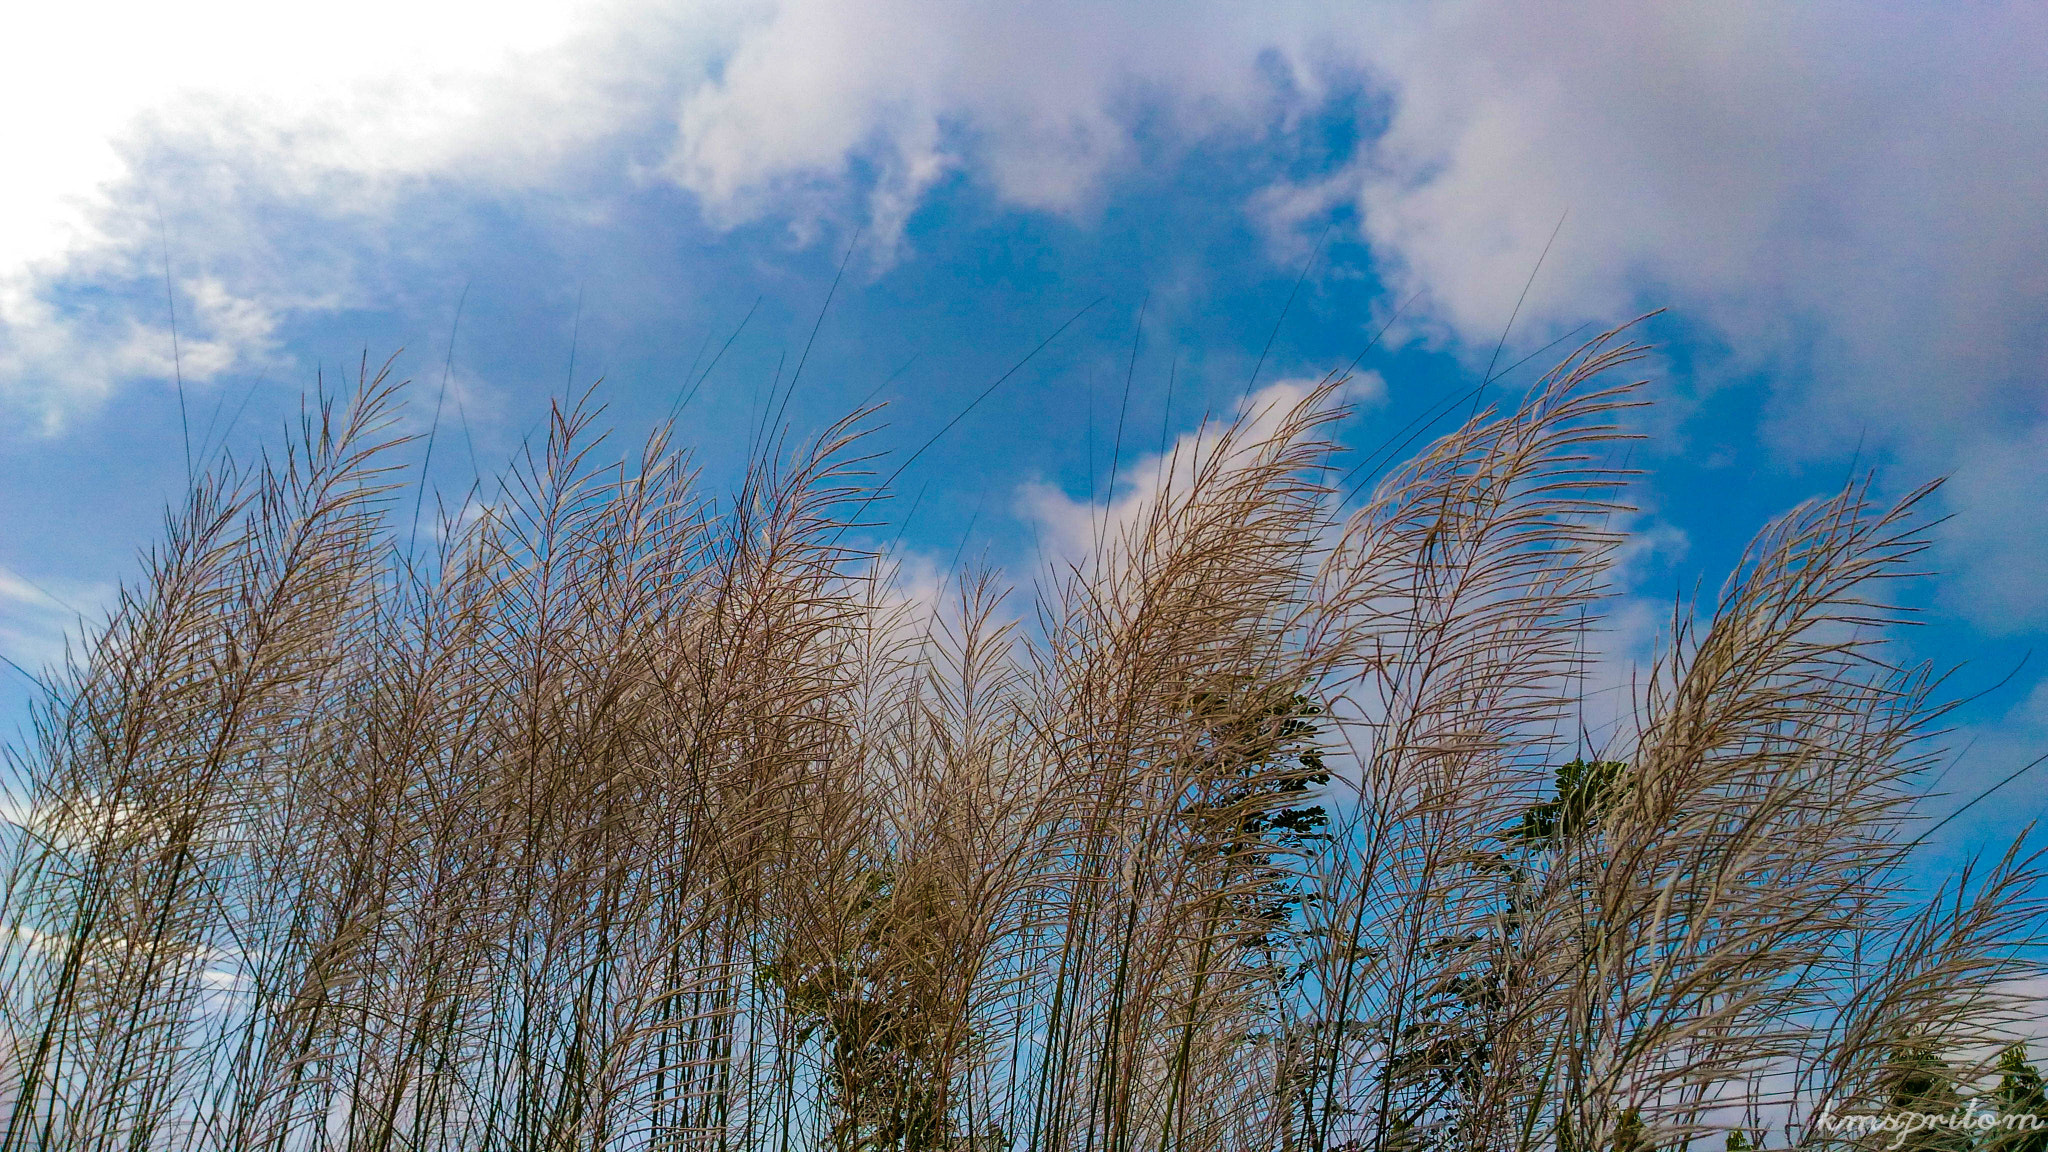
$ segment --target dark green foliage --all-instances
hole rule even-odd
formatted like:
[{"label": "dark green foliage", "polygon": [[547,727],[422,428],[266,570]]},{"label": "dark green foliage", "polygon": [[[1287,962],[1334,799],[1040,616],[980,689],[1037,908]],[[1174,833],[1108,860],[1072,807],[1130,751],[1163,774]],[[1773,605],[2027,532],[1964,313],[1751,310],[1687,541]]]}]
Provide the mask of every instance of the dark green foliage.
[{"label": "dark green foliage", "polygon": [[2048,1152],[2048,1091],[2044,1091],[2043,1075],[2026,1061],[2023,1045],[2012,1045],[2002,1053],[1998,1065],[2000,1081],[1989,1095],[1990,1110],[2000,1117],[1999,1130],[1979,1141],[1980,1152]]},{"label": "dark green foliage", "polygon": [[[1625,795],[1627,766],[1621,762],[1575,759],[1556,768],[1554,795],[1529,807],[1486,845],[1475,846],[1471,864],[1499,894],[1498,912],[1490,918],[1493,933],[1442,939],[1435,944],[1439,954],[1458,957],[1400,1039],[1402,1047],[1385,1071],[1405,1109],[1397,1118],[1407,1146],[1417,1148],[1460,1148],[1469,1138],[1460,1123],[1488,1074],[1493,1054],[1492,1033],[1504,1002],[1503,958],[1514,948],[1522,926],[1529,887],[1555,854],[1586,850],[1586,841],[1597,834],[1601,816]],[[1641,1116],[1632,1110],[1620,1120],[1612,1141],[1617,1149],[1650,1148]],[[1569,1134],[1560,1134],[1561,1147],[1570,1141]]]},{"label": "dark green foliage", "polygon": [[[1889,1074],[1891,1086],[1885,1105],[1890,1113],[1959,1118],[1964,1114],[1964,1100],[1953,1079],[1953,1073],[1948,1063],[1924,1050],[1913,1050],[1900,1055]],[[1964,1129],[1952,1126],[1931,1126],[1905,1135],[1903,1141],[1893,1146],[1905,1152],[1971,1152],[1976,1146],[1974,1134]]]},{"label": "dark green foliage", "polygon": [[1626,765],[1616,761],[1588,761],[1579,757],[1557,768],[1555,798],[1530,807],[1517,826],[1505,833],[1503,837],[1531,848],[1557,848],[1596,829],[1603,814],[1623,797],[1626,789]]},{"label": "dark green foliage", "polygon": [[1330,781],[1318,743],[1314,720],[1322,708],[1298,691],[1263,706],[1247,706],[1218,692],[1208,690],[1195,696],[1190,717],[1201,733],[1191,765],[1181,770],[1204,782],[1181,811],[1194,834],[1187,845],[1190,853],[1213,853],[1224,865],[1233,917],[1248,927],[1237,934],[1237,942],[1246,949],[1269,949],[1299,926],[1300,907],[1314,895],[1302,876],[1303,865],[1328,837],[1329,814],[1314,793]]},{"label": "dark green foliage", "polygon": [[807,963],[791,960],[764,966],[761,976],[783,994],[798,1048],[817,1035],[825,1045],[824,1088],[835,1121],[826,1136],[834,1152],[926,1152],[967,1146],[947,1108],[941,1051],[944,1006],[931,1002],[934,956],[911,954],[891,944],[918,933],[915,893],[899,891],[893,873],[885,868],[872,871],[845,916],[852,930],[837,951]]}]

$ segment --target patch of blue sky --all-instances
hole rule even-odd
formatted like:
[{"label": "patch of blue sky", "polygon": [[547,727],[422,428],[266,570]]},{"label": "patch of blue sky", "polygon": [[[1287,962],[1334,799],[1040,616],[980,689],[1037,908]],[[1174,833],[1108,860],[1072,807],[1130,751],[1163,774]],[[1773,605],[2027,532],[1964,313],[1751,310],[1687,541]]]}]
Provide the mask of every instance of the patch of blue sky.
[{"label": "patch of blue sky", "polygon": [[[1295,56],[1266,51],[1252,68],[1264,114],[1220,116],[1189,130],[1185,107],[1136,85],[1110,111],[1125,133],[1120,159],[1089,171],[1057,207],[1019,204],[1017,182],[989,174],[989,117],[940,116],[941,170],[906,194],[885,127],[829,164],[797,167],[766,209],[733,217],[657,174],[676,129],[669,119],[633,125],[526,183],[429,172],[357,192],[263,179],[265,156],[162,143],[134,154],[157,194],[117,199],[114,257],[76,263],[33,289],[77,340],[100,345],[135,338],[169,356],[163,254],[187,349],[217,346],[183,389],[149,363],[101,366],[104,398],[74,404],[54,430],[27,418],[1,436],[0,503],[9,509],[0,566],[67,601],[129,576],[185,480],[184,442],[249,459],[276,440],[315,378],[341,388],[391,354],[413,383],[407,427],[423,434],[444,388],[430,483],[449,500],[500,468],[540,426],[550,400],[593,385],[623,452],[687,395],[677,426],[715,488],[730,483],[773,402],[799,440],[863,401],[886,401],[871,441],[891,471],[1056,330],[1061,333],[898,476],[888,530],[924,556],[985,558],[1027,584],[1039,559],[1022,491],[1048,483],[1073,500],[1106,499],[1120,423],[1123,466],[1241,397],[1256,367],[1263,384],[1357,364],[1386,383],[1340,433],[1366,452],[1503,366],[1487,397],[1508,401],[1578,336],[1669,304],[1639,331],[1656,345],[1645,440],[1626,460],[1645,471],[1636,493],[1649,546],[1631,558],[1625,592],[1649,626],[1674,597],[1710,596],[1763,521],[1872,467],[1887,494],[1969,460],[1927,451],[1880,412],[1882,388],[1823,418],[1809,398],[1842,393],[1843,334],[1823,301],[1803,300],[1746,329],[1715,293],[1656,260],[1619,259],[1607,291],[1587,291],[1575,262],[1633,249],[1593,243],[1604,222],[1568,219],[1544,271],[1528,245],[1472,238],[1498,306],[1474,304],[1425,245],[1375,233],[1358,186],[1406,93],[1346,64],[1304,87]],[[1987,610],[1965,580],[1911,586],[1924,623],[1900,638],[1912,657],[1963,666],[1954,690],[1982,694],[1956,714],[1959,761],[1942,786],[1967,797],[2048,745],[2048,683],[2037,660],[2008,675],[2044,636],[2041,613]],[[2048,792],[2044,771],[2019,779],[1944,832],[1944,860],[2039,816]],[[10,659],[48,655],[53,614],[18,597],[4,605]],[[1931,563],[1969,566],[1968,537],[1945,536]],[[7,728],[18,725],[28,685],[4,672]],[[1527,281],[1531,303],[1494,356],[1515,292]],[[1425,186],[1461,153],[1396,173]],[[1557,184],[1528,191],[1550,231]],[[2006,410],[2035,394],[2007,382]],[[1366,347],[1398,310],[1388,341]]]}]

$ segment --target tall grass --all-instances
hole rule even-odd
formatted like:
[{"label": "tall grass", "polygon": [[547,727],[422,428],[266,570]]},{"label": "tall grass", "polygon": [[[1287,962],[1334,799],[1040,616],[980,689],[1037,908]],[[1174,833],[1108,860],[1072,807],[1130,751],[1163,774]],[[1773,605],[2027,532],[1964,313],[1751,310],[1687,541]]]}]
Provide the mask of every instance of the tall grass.
[{"label": "tall grass", "polygon": [[10,1094],[1,1103],[7,1149],[788,1149],[1060,1152],[1721,1147],[1721,1129],[1798,1123],[1822,1099],[1848,1110],[1896,1101],[1905,1074],[1969,1084],[2014,1022],[2013,981],[2038,971],[2024,946],[2043,921],[2039,870],[2015,851],[1918,903],[1907,866],[1943,705],[1937,677],[1890,655],[1891,588],[1920,554],[1924,489],[1885,507],[1858,485],[1769,525],[1713,603],[1679,608],[1613,739],[1575,750],[1585,654],[1609,595],[1629,477],[1610,465],[1635,388],[1609,379],[1641,353],[1611,334],[1577,351],[1510,410],[1481,412],[1384,477],[1362,504],[1342,500],[1338,381],[1187,438],[1149,492],[1100,523],[1096,553],[1045,578],[1027,605],[988,571],[954,573],[943,607],[908,598],[886,559],[858,545],[877,496],[858,415],[796,454],[763,453],[730,499],[708,494],[664,430],[623,460],[603,454],[586,409],[562,410],[482,513],[443,525],[423,557],[404,549],[391,384],[315,402],[283,458],[205,479],[13,755],[28,811],[9,844],[0,968]]}]

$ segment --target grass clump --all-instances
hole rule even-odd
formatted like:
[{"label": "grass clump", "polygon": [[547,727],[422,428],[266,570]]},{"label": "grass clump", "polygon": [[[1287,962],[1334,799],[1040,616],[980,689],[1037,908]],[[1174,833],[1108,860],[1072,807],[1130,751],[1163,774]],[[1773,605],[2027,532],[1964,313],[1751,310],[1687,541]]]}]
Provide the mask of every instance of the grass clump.
[{"label": "grass clump", "polygon": [[[1889,656],[1890,587],[1921,551],[1919,492],[1883,507],[1858,485],[1769,525],[1713,604],[1680,609],[1620,731],[1598,755],[1568,756],[1589,634],[1600,627],[1628,476],[1607,464],[1635,389],[1606,380],[1640,352],[1609,335],[1576,352],[1510,410],[1479,412],[1347,505],[1332,467],[1336,381],[1185,440],[1150,495],[1101,525],[1097,552],[1044,584],[1022,620],[993,573],[963,572],[944,607],[909,602],[859,534],[872,491],[856,417],[791,458],[758,458],[730,500],[710,497],[662,431],[628,460],[600,465],[587,411],[562,409],[483,514],[446,525],[424,558],[396,546],[395,390],[379,380],[312,409],[285,457],[199,483],[104,629],[66,671],[15,762],[28,812],[8,844],[0,1008],[7,1035],[7,1149],[645,1149],[1023,1152],[1744,1147],[1765,1126],[1826,1147],[1810,1115],[1960,1092],[1994,1070],[2042,917],[2040,872],[2016,850],[1917,903],[1905,868],[1941,704],[1934,675]],[[2008,1055],[1998,1099],[2038,1101],[2040,1079]]]}]

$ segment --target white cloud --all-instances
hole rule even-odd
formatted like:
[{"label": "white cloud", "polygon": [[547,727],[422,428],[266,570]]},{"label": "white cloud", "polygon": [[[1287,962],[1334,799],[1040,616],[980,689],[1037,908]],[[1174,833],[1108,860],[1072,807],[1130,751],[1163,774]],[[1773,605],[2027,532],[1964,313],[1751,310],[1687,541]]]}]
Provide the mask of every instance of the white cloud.
[{"label": "white cloud", "polygon": [[902,223],[922,192],[948,171],[963,166],[1012,205],[1060,212],[1086,206],[1104,174],[1129,161],[1133,148],[1132,117],[1147,101],[1160,104],[1180,134],[1196,135],[1227,125],[1258,127],[1282,107],[1268,63],[1291,69],[1288,81],[1314,86],[1315,74],[1295,67],[1331,29],[1359,22],[1343,6],[1291,3],[1245,6],[1202,0],[1170,9],[1148,4],[1048,0],[994,6],[965,0],[882,0],[858,5],[832,0],[792,0],[760,6],[721,69],[684,99],[669,173],[724,219],[745,219],[786,208],[860,159],[876,168],[871,224],[885,252],[899,240]]},{"label": "white cloud", "polygon": [[57,667],[64,658],[67,639],[76,644],[82,632],[100,623],[116,592],[110,585],[34,581],[4,566],[0,566],[0,654],[31,674],[42,676],[46,670]]},{"label": "white cloud", "polygon": [[[1235,408],[1236,421],[1210,418],[1195,430],[1181,434],[1166,452],[1141,454],[1117,468],[1116,491],[1104,493],[1100,503],[1073,499],[1057,486],[1043,481],[1026,482],[1017,493],[1017,510],[1034,528],[1043,560],[1062,569],[1076,565],[1085,571],[1105,543],[1113,544],[1145,520],[1159,502],[1183,499],[1193,489],[1198,478],[1219,465],[1225,474],[1253,463],[1287,417],[1319,384],[1315,379],[1299,378],[1276,381],[1243,398]],[[1375,372],[1355,373],[1337,388],[1332,401],[1363,410],[1385,399],[1385,381]],[[1218,462],[1214,458],[1228,433],[1230,456]]]},{"label": "white cloud", "polygon": [[188,384],[204,386],[228,371],[259,366],[273,358],[278,317],[262,303],[233,294],[217,277],[203,276],[176,283],[180,330],[176,340],[168,325],[117,314],[86,318],[63,315],[35,293],[33,281],[0,282],[0,394],[48,431],[57,429],[69,410],[101,401],[117,384],[133,380],[182,378]]},{"label": "white cloud", "polygon": [[[1226,128],[1262,129],[1316,107],[1352,75],[1389,100],[1387,127],[1348,171],[1275,187],[1246,207],[1279,229],[1347,200],[1361,208],[1366,236],[1406,288],[1423,292],[1419,323],[1487,354],[1538,256],[1565,219],[1519,322],[1532,338],[1588,318],[1619,319],[1645,304],[1667,304],[1726,344],[1739,368],[1770,368],[1780,382],[1776,448],[1795,454],[1846,446],[1864,433],[1924,474],[1972,460],[1989,424],[2001,444],[2039,425],[2048,393],[2048,95],[2048,9],[2014,2],[1973,5],[1966,20],[1943,5],[1639,5],[1610,0],[1536,6],[1493,0],[1375,6],[1299,5],[1244,14],[1211,6],[1094,5],[1085,13],[1055,0],[991,8],[910,0],[855,7],[816,0],[762,7],[723,71],[688,97],[670,174],[732,218],[813,211],[817,190],[863,159],[878,171],[875,217],[888,234],[938,175],[960,167],[1018,205],[1062,211],[1085,206],[1102,181],[1133,161],[1131,126],[1141,109],[1186,137]],[[2048,549],[2035,549],[2009,577],[2048,596]]]},{"label": "white cloud", "polygon": [[1948,589],[1954,605],[1992,628],[2023,628],[2048,616],[2048,579],[2042,579],[2048,562],[2048,424],[2040,424],[2013,435],[1980,434],[1958,460],[1945,497],[1956,514],[1942,528],[1950,557],[1966,561]]},{"label": "white cloud", "polygon": [[1485,353],[1562,216],[1565,221],[1519,323],[1533,334],[1591,317],[1620,318],[1645,303],[1669,305],[1728,345],[1736,368],[1771,370],[1778,391],[1765,435],[1784,454],[1845,450],[1863,436],[1914,476],[1955,470],[1943,563],[1958,572],[1959,604],[1978,621],[2024,627],[2048,618],[2048,540],[2032,527],[2048,494],[2040,453],[2048,440],[2048,196],[2048,69],[2048,9],[2016,3],[1973,4],[1966,19],[1947,6],[1774,5],[1646,6],[1601,1],[1564,7],[1473,1],[1433,8],[1377,60],[1377,75],[1393,88],[1391,125],[1350,174],[1307,190],[1358,202],[1372,243],[1428,301],[1426,316]]},{"label": "white cloud", "polygon": [[[0,401],[53,423],[127,380],[161,372],[164,318],[129,307],[115,332],[56,303],[66,278],[146,283],[169,247],[176,281],[214,284],[243,308],[193,313],[193,365],[201,375],[259,359],[278,318],[348,300],[354,253],[277,271],[249,206],[286,201],[317,218],[374,224],[417,181],[459,179],[489,190],[545,188],[568,157],[601,154],[610,179],[669,179],[692,193],[714,224],[783,218],[802,236],[850,210],[861,214],[877,259],[892,259],[908,216],[937,182],[956,172],[1024,209],[1082,213],[1139,158],[1138,125],[1167,148],[1224,132],[1256,137],[1366,88],[1361,122],[1386,124],[1347,170],[1273,188],[1243,207],[1280,230],[1342,200],[1361,207],[1365,235],[1396,278],[1425,293],[1419,323],[1486,353],[1559,218],[1569,214],[1520,321],[1530,337],[1589,317],[1616,318],[1645,303],[1669,304],[1782,381],[1779,448],[1800,453],[1869,434],[1924,473],[2031,440],[2048,413],[2048,69],[2048,9],[2011,0],[1972,5],[1967,20],[1946,5],[1640,5],[1611,0],[1537,6],[1494,0],[1346,5],[940,0],[727,0],[684,6],[637,0],[574,4],[375,0],[343,9],[208,0],[197,4],[86,3],[24,9],[0,46],[0,102],[0,138],[12,175],[0,193]],[[2048,550],[2035,549],[2010,578],[2048,589]]]},{"label": "white cloud", "polygon": [[[1440,317],[1469,335],[1496,331],[1561,216],[1569,215],[1523,317],[1557,323],[1627,311],[1648,293],[1716,326],[1737,347],[1758,357],[1810,356],[1819,385],[1800,415],[1827,418],[1852,440],[1861,424],[1947,448],[1966,432],[1957,415],[2014,408],[2014,389],[2039,389],[2048,329],[2048,173],[2036,160],[2048,147],[2048,73],[2036,66],[2048,43],[2048,13],[2030,4],[1977,4],[1966,21],[1946,7],[1728,4],[1679,8],[1602,2],[1543,8],[1486,1],[1441,7],[1379,65],[1395,93],[1391,126],[1353,176],[1370,237],[1427,291]],[[1812,427],[1786,438],[1810,443]]]},{"label": "white cloud", "polygon": [[[26,6],[10,14],[10,33],[0,48],[0,145],[10,157],[11,175],[0,198],[0,268],[11,270],[59,257],[104,240],[95,211],[106,208],[108,191],[135,175],[128,147],[137,135],[233,137],[266,143],[274,160],[297,166],[302,180],[328,168],[372,172],[415,171],[434,166],[476,139],[478,124],[507,112],[494,106],[515,77],[538,65],[532,88],[547,88],[547,51],[573,36],[588,6],[436,0],[377,0],[345,6],[278,5],[237,0],[171,5],[105,2]],[[545,138],[568,127],[551,118],[534,118],[521,135]],[[490,149],[501,154],[517,143],[500,137]]]},{"label": "white cloud", "polygon": [[[104,2],[22,7],[0,45],[0,153],[9,157],[9,177],[0,184],[0,401],[52,428],[128,380],[171,375],[163,277],[181,288],[184,371],[198,381],[262,357],[281,314],[303,307],[333,307],[359,292],[345,256],[281,258],[256,214],[270,203],[329,221],[379,219],[410,180],[455,177],[502,188],[542,184],[566,154],[615,135],[666,102],[665,77],[692,67],[679,24],[643,0],[571,4],[461,0],[383,0],[327,7],[220,0],[174,5]],[[87,310],[62,305],[64,285],[131,286],[155,279],[159,288]],[[695,27],[715,23],[716,9],[699,8]]]},{"label": "white cloud", "polygon": [[721,68],[683,99],[669,173],[724,220],[813,211],[820,192],[861,161],[875,170],[875,223],[890,233],[934,179],[960,168],[1018,206],[1063,211],[1085,206],[1104,180],[1134,161],[1133,124],[1142,116],[1184,139],[1224,129],[1259,131],[1318,108],[1351,76],[1390,98],[1387,126],[1350,171],[1271,189],[1247,207],[1279,228],[1345,199],[1361,206],[1367,238],[1426,295],[1425,317],[1488,348],[1561,216],[1567,220],[1522,316],[1531,331],[1665,302],[1716,329],[1752,362],[1817,368],[1818,384],[1799,413],[1853,440],[1861,425],[1952,448],[1959,408],[2015,415],[2014,390],[2038,386],[2048,335],[2048,141],[2048,15],[2036,5],[1983,3],[1964,21],[1945,6],[1777,5],[1645,6],[1609,0],[1539,7],[1493,0],[1430,4],[1231,6],[1031,2],[993,7],[940,0],[790,0],[751,7]]}]

